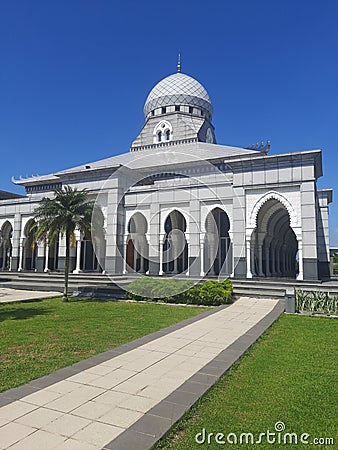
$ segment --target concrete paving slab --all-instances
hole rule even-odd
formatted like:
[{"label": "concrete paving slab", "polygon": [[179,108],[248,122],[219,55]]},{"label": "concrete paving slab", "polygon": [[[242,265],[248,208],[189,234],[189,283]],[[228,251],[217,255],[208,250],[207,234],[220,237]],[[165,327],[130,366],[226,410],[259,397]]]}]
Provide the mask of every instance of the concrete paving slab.
[{"label": "concrete paving slab", "polygon": [[45,431],[60,435],[66,437],[70,437],[90,424],[92,421],[87,419],[70,414],[64,414],[58,418],[48,424],[43,426],[42,429]]},{"label": "concrete paving slab", "polygon": [[[54,450],[97,450],[97,446],[79,441],[72,438],[70,438],[66,440],[61,444],[56,446]],[[36,449],[37,448],[33,449],[36,450]]]},{"label": "concrete paving slab", "polygon": [[63,413],[55,411],[45,408],[39,408],[15,420],[16,423],[21,423],[21,424],[37,428],[41,428],[45,426],[54,421],[63,415]]},{"label": "concrete paving slab", "polygon": [[97,422],[93,422],[85,428],[78,432],[73,435],[72,438],[79,441],[89,444],[95,445],[95,449],[101,449],[111,438],[115,438],[124,431],[124,429],[111,425],[103,423]]},{"label": "concrete paving slab", "polygon": [[0,427],[0,449],[6,449],[17,442],[23,440],[27,436],[35,432],[37,428],[28,427],[28,426],[12,422]]},{"label": "concrete paving slab", "polygon": [[133,424],[144,415],[142,412],[137,411],[129,410],[116,406],[109,411],[98,419],[99,422],[107,423],[115,426],[123,428],[127,428]]},{"label": "concrete paving slab", "polygon": [[63,437],[58,435],[41,430],[38,430],[33,433],[18,442],[9,448],[12,450],[51,450],[56,448],[59,444],[63,443],[64,439]]}]

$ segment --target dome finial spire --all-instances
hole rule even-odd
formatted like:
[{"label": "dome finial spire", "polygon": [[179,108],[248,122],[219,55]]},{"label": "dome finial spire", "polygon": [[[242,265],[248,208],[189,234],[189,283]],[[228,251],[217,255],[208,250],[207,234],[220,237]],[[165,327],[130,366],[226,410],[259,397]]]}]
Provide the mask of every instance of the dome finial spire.
[{"label": "dome finial spire", "polygon": [[178,57],[177,72],[180,73],[181,71],[181,56],[179,52]]}]

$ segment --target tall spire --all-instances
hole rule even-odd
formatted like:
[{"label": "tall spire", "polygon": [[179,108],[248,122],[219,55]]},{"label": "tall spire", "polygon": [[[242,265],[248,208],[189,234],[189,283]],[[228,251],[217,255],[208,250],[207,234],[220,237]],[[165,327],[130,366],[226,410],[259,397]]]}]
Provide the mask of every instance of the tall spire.
[{"label": "tall spire", "polygon": [[177,72],[180,73],[181,71],[181,56],[179,52],[178,57]]}]

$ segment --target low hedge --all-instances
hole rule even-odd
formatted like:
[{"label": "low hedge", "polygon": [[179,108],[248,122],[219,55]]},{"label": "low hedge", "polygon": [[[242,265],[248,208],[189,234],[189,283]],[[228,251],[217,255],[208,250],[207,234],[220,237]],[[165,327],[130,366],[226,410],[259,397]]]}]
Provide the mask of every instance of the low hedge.
[{"label": "low hedge", "polygon": [[181,281],[174,278],[162,278],[142,277],[132,282],[128,287],[127,298],[138,301],[148,299],[155,301],[161,301],[167,303],[179,303],[196,305],[215,306],[232,302],[232,297],[233,287],[230,278],[220,282],[215,280],[208,280],[201,284],[194,285],[192,281]]},{"label": "low hedge", "polygon": [[315,313],[330,314],[338,314],[338,295],[332,295],[328,292],[322,291],[305,291],[301,289],[297,289],[295,292],[296,296],[296,308],[297,312],[302,311]]}]

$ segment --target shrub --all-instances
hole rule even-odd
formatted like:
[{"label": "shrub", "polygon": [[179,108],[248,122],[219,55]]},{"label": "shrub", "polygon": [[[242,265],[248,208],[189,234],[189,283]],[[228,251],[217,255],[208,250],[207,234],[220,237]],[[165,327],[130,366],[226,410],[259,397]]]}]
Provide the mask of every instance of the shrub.
[{"label": "shrub", "polygon": [[132,282],[128,287],[128,291],[127,298],[139,301],[147,299],[155,300],[160,300],[166,303],[182,303],[198,305],[215,306],[223,304],[231,303],[232,299],[232,293],[233,289],[231,281],[227,279],[221,282],[213,280],[208,280],[203,283],[194,286],[192,281],[181,281],[174,278],[160,278],[142,277]]},{"label": "shrub", "polygon": [[186,292],[187,302],[185,303],[192,304],[196,304],[212,306],[229,303],[231,302],[233,288],[230,280],[226,280],[222,282],[211,280],[206,280],[203,284],[197,285],[192,288]]}]

